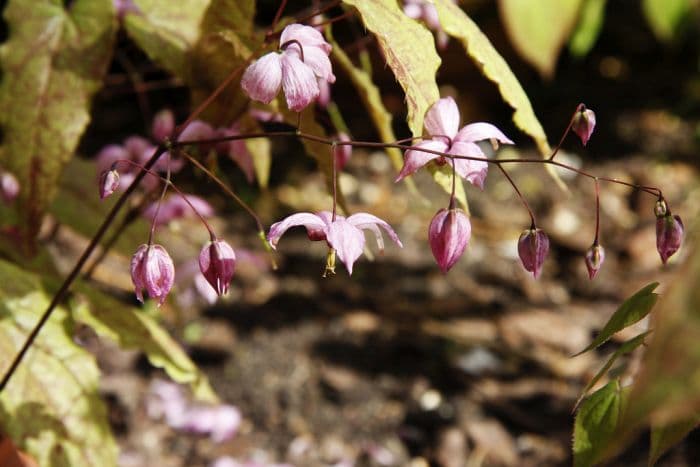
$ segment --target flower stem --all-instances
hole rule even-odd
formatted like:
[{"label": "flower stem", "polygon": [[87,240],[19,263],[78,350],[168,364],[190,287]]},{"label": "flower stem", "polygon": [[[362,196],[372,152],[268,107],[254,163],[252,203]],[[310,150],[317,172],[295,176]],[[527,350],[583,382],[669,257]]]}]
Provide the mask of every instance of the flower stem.
[{"label": "flower stem", "polygon": [[584,111],[586,107],[583,103],[580,103],[571,117],[569,123],[567,127],[563,133],[561,139],[553,150],[553,151],[549,158],[550,161],[553,160],[556,155],[561,147],[566,137],[570,131],[572,127],[577,113]]},{"label": "flower stem", "polygon": [[531,228],[534,228],[536,224],[534,215],[527,201],[522,194],[515,183],[505,169],[499,164],[496,164],[511,185],[519,198],[528,212],[531,220]]}]

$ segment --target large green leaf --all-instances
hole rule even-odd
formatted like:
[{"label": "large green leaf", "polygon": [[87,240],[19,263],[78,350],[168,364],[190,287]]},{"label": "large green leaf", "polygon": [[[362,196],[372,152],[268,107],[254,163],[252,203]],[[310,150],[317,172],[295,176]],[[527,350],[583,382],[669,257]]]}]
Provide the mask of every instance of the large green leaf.
[{"label": "large green leaf", "polygon": [[643,0],[642,5],[645,16],[654,33],[660,40],[667,41],[672,39],[682,21],[686,19],[691,10],[691,5],[690,0]]},{"label": "large green leaf", "polygon": [[[36,458],[39,464],[53,467],[116,466],[117,449],[107,422],[106,410],[98,391],[99,372],[92,355],[74,343],[70,317],[63,308],[57,308],[42,330],[37,339],[5,389],[0,395],[0,425],[19,446]],[[9,263],[0,261],[0,353],[0,370],[3,374],[48,305],[48,299],[41,289],[40,279]]]},{"label": "large green leaf", "polygon": [[658,298],[657,294],[653,292],[658,286],[658,282],[654,282],[646,286],[625,301],[614,313],[601,331],[596,337],[591,344],[575,355],[579,355],[595,348],[606,342],[617,332],[639,321],[648,315]]},{"label": "large green leaf", "polygon": [[200,32],[200,23],[211,0],[133,0],[139,12],[130,13],[125,16],[124,24],[128,34],[149,57],[176,76],[184,80],[187,76],[187,58],[190,51],[199,38]]},{"label": "large green leaf", "polygon": [[537,69],[543,77],[552,78],[560,51],[567,40],[576,23],[582,0],[539,0],[534,6],[532,0],[499,0],[501,16],[507,32],[514,47],[523,58]]},{"label": "large green leaf", "polygon": [[3,12],[10,31],[9,39],[0,48],[0,58],[3,74],[0,90],[0,122],[3,134],[3,144],[0,150],[0,165],[14,173],[22,184],[19,217],[26,251],[33,251],[33,243],[45,211],[54,194],[62,168],[70,159],[89,120],[90,99],[99,88],[111,56],[116,30],[116,21],[111,0],[74,0],[67,9],[62,1],[55,0],[11,0]]},{"label": "large green leaf", "polygon": [[407,123],[415,137],[422,136],[424,116],[429,107],[440,97],[435,77],[441,61],[435,49],[435,44],[431,33],[422,25],[405,15],[395,0],[343,0],[347,4],[353,6],[358,10],[367,29],[374,33],[385,59],[405,93],[408,112]]},{"label": "large green leaf", "polygon": [[605,8],[607,0],[584,0],[577,25],[569,41],[569,49],[572,54],[578,57],[584,56],[591,50],[597,39],[602,28],[605,15]]}]

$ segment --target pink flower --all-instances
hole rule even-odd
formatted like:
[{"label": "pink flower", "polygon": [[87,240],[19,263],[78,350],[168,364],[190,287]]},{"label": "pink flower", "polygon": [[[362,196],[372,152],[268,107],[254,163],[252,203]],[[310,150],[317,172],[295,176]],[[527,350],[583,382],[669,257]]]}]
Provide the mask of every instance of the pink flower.
[{"label": "pink flower", "polygon": [[585,254],[585,262],[588,272],[590,280],[594,279],[601,267],[605,259],[605,251],[603,247],[596,243],[594,243]]},{"label": "pink flower", "polygon": [[172,259],[164,248],[160,245],[149,245],[143,244],[138,248],[131,261],[131,273],[132,281],[135,287],[136,296],[139,301],[143,302],[143,291],[146,290],[150,298],[158,299],[158,306],[163,304],[174,282],[174,267]]},{"label": "pink flower", "polygon": [[169,109],[163,109],[156,114],[153,119],[151,132],[153,137],[156,141],[164,141],[165,139],[170,137],[175,127],[175,118],[173,112]]},{"label": "pink flower", "polygon": [[541,268],[548,253],[549,247],[549,240],[546,234],[540,228],[531,228],[523,232],[520,237],[518,243],[518,252],[523,265],[526,270],[532,273],[537,280],[541,272]]},{"label": "pink flower", "polygon": [[361,229],[367,229],[374,232],[380,252],[384,250],[383,238],[379,227],[381,227],[398,246],[402,247],[400,240],[389,224],[377,217],[367,213],[358,213],[347,217],[336,215],[334,222],[330,211],[322,211],[316,214],[308,213],[300,213],[294,214],[272,225],[268,234],[268,240],[272,248],[275,249],[280,238],[289,228],[302,225],[306,227],[308,236],[312,240],[325,240],[345,265],[349,273],[352,274],[353,265],[362,253],[365,242],[365,236]]},{"label": "pink flower", "polygon": [[596,118],[595,114],[592,110],[588,109],[582,104],[580,104],[573,118],[571,130],[578,135],[582,142],[583,146],[586,146],[594,130],[596,123]]},{"label": "pink flower", "polygon": [[11,203],[16,199],[19,194],[20,190],[20,185],[18,179],[11,173],[0,169],[0,198],[7,204]]},{"label": "pink flower", "polygon": [[657,249],[664,264],[680,248],[684,231],[684,227],[681,218],[677,215],[671,215],[669,211],[666,214],[657,218],[656,231],[656,237]]},{"label": "pink flower", "polygon": [[120,179],[119,173],[115,169],[106,171],[100,176],[99,186],[100,192],[100,198],[104,199],[109,196],[119,187]]},{"label": "pink flower", "polygon": [[471,226],[468,218],[464,212],[460,209],[450,208],[452,209],[442,209],[436,214],[431,222],[429,229],[429,242],[434,256],[442,272],[445,273],[458,261],[468,245],[471,233]]},{"label": "pink flower", "polygon": [[326,42],[321,33],[312,27],[298,24],[291,24],[284,29],[280,38],[280,46],[284,49],[282,53],[272,52],[261,57],[247,68],[241,80],[241,86],[248,96],[255,100],[265,103],[272,102],[282,86],[289,109],[300,112],[320,95],[319,81],[336,82],[328,56],[332,47]]},{"label": "pink flower", "polygon": [[424,124],[425,128],[432,139],[427,139],[415,145],[415,149],[407,150],[404,157],[404,165],[396,181],[399,181],[405,177],[412,174],[432,160],[437,159],[438,163],[447,163],[454,166],[457,174],[482,189],[488,169],[488,162],[479,160],[451,159],[432,153],[424,152],[419,149],[425,149],[454,155],[487,158],[476,142],[487,139],[496,140],[502,143],[513,144],[499,129],[489,123],[479,122],[467,125],[458,130],[460,119],[459,111],[457,105],[452,97],[440,99],[427,111]]},{"label": "pink flower", "polygon": [[227,242],[220,240],[215,240],[205,245],[199,256],[199,263],[200,269],[203,275],[219,296],[226,294],[234,272],[236,257],[234,251]]},{"label": "pink flower", "polygon": [[435,32],[437,36],[437,44],[439,49],[444,49],[449,41],[449,37],[442,28],[435,5],[425,0],[405,0],[403,10],[406,15],[414,19],[423,21],[427,27]]}]

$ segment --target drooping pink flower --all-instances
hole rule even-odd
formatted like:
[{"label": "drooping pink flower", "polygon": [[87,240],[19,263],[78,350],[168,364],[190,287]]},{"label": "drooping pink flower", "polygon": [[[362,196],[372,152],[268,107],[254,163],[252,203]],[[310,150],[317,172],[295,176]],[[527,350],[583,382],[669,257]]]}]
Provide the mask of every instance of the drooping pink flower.
[{"label": "drooping pink flower", "polygon": [[282,87],[289,108],[294,111],[301,111],[320,95],[319,81],[336,82],[328,56],[332,48],[319,32],[312,27],[298,24],[291,24],[284,29],[280,38],[280,46],[285,49],[280,53],[272,52],[259,58],[247,68],[241,80],[241,86],[248,96],[255,100],[265,103],[271,102]]},{"label": "drooping pink flower", "polygon": [[542,266],[549,250],[549,240],[546,234],[540,228],[533,228],[523,231],[518,242],[518,250],[519,256],[524,267],[527,271],[532,272],[536,280],[540,275]]},{"label": "drooping pink flower", "polygon": [[380,226],[399,247],[403,246],[399,238],[389,224],[377,217],[367,213],[358,213],[347,217],[336,215],[335,221],[331,212],[323,211],[316,214],[308,213],[300,213],[294,214],[272,225],[268,234],[268,241],[274,250],[280,238],[289,228],[296,226],[305,226],[310,240],[325,240],[345,265],[351,275],[354,262],[361,256],[365,242],[365,237],[362,228],[372,231],[375,235],[380,252],[384,249],[384,244]]},{"label": "drooping pink flower", "polygon": [[594,279],[601,267],[605,259],[605,251],[603,247],[596,243],[594,243],[587,251],[585,255],[585,262],[588,272],[590,280]]},{"label": "drooping pink flower", "polygon": [[668,212],[666,214],[657,218],[656,229],[656,237],[657,249],[664,265],[668,260],[681,246],[684,230],[684,226],[681,219],[678,215],[673,215]]},{"label": "drooping pink flower", "polygon": [[204,246],[199,256],[199,264],[201,272],[220,297],[228,292],[229,285],[233,276],[236,260],[235,252],[227,242],[220,240],[215,240]]},{"label": "drooping pink flower", "polygon": [[152,124],[151,133],[154,140],[160,142],[171,136],[172,133],[175,127],[175,117],[173,113],[170,109],[163,109],[154,116]]},{"label": "drooping pink flower", "polygon": [[586,146],[594,130],[596,123],[596,118],[595,114],[592,110],[588,109],[581,103],[574,116],[571,128],[573,132],[577,134],[581,140],[583,146]]},{"label": "drooping pink flower", "polygon": [[456,174],[482,189],[488,169],[488,162],[479,160],[455,159],[446,158],[437,154],[421,151],[423,149],[461,156],[487,158],[476,142],[483,140],[495,140],[502,143],[513,144],[499,129],[489,123],[479,122],[467,125],[459,129],[460,119],[459,110],[456,103],[452,97],[438,99],[426,113],[424,124],[425,128],[431,139],[426,139],[415,145],[415,149],[406,150],[404,157],[404,165],[396,181],[399,181],[405,177],[412,174],[432,160],[442,163],[454,164]]},{"label": "drooping pink flower", "polygon": [[4,170],[0,170],[0,197],[4,203],[8,204],[13,202],[19,194],[20,190],[20,185],[18,179],[11,173]]},{"label": "drooping pink flower", "polygon": [[174,282],[174,267],[172,259],[164,248],[159,244],[149,245],[143,244],[138,248],[131,261],[131,273],[132,281],[135,287],[136,296],[139,301],[144,302],[143,291],[148,292],[149,297],[158,300],[158,306],[163,304]]},{"label": "drooping pink flower", "polygon": [[[157,201],[150,204],[142,213],[143,217],[151,221],[156,214],[156,210],[158,213],[154,223],[157,225],[165,225],[174,220],[195,216],[192,206],[203,217],[211,217],[214,213],[213,207],[204,199],[195,195],[189,194],[183,195],[187,198],[187,202],[180,194],[169,196],[162,201]],[[160,202],[160,209],[157,208]]]},{"label": "drooping pink flower", "polygon": [[104,172],[100,177],[99,186],[100,194],[100,198],[104,199],[109,196],[119,187],[120,179],[119,173],[113,169]]},{"label": "drooping pink flower", "polygon": [[443,49],[446,47],[450,37],[444,31],[440,22],[437,10],[434,4],[425,0],[405,0],[403,10],[405,14],[411,18],[418,20],[422,20],[429,29],[435,31],[437,44],[439,49]]},{"label": "drooping pink flower", "polygon": [[458,261],[468,245],[471,233],[471,225],[467,216],[461,209],[452,208],[450,209],[441,209],[434,217],[431,222],[429,229],[429,241],[432,252],[442,272],[445,273]]}]

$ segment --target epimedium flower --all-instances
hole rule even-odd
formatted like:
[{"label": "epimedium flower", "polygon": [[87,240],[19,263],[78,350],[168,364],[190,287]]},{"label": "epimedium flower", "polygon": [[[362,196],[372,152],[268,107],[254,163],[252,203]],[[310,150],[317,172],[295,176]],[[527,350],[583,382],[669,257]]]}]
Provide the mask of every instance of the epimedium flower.
[{"label": "epimedium flower", "polygon": [[454,155],[487,158],[476,142],[484,140],[495,140],[501,143],[514,144],[511,140],[504,135],[498,128],[491,124],[483,122],[472,123],[459,129],[460,119],[459,110],[456,103],[452,97],[446,97],[435,102],[427,112],[425,117],[424,126],[430,137],[415,145],[415,149],[408,149],[404,155],[404,165],[396,181],[412,174],[432,160],[453,165],[457,174],[471,183],[482,189],[488,169],[488,163],[484,160],[451,159],[432,153],[421,151],[420,148]]},{"label": "epimedium flower", "polygon": [[429,241],[432,252],[442,272],[446,273],[460,258],[468,245],[471,234],[471,225],[467,216],[462,210],[452,207],[449,209],[441,209],[434,217],[431,222],[429,229]]},{"label": "epimedium flower", "polygon": [[119,186],[120,180],[120,176],[118,172],[114,169],[105,172],[100,176],[99,184],[100,196],[101,199],[104,199],[112,194]]},{"label": "epimedium flower", "polygon": [[199,256],[199,263],[200,269],[203,275],[219,296],[226,294],[234,272],[236,260],[236,256],[231,246],[226,242],[221,240],[215,239],[203,247]]},{"label": "epimedium flower", "polygon": [[272,225],[268,234],[268,242],[274,250],[280,238],[289,228],[296,226],[305,226],[310,240],[315,241],[325,240],[331,249],[336,252],[341,261],[345,264],[349,274],[352,274],[354,262],[361,256],[365,243],[364,229],[370,230],[375,236],[379,250],[383,251],[384,243],[380,228],[384,230],[388,235],[399,247],[404,247],[397,235],[388,223],[377,217],[367,213],[357,213],[347,217],[336,215],[334,221],[332,212],[322,211],[316,214],[303,212],[294,214]]},{"label": "epimedium flower", "polygon": [[549,250],[549,240],[546,234],[540,229],[533,226],[529,229],[524,231],[521,235],[518,242],[518,250],[519,256],[524,267],[527,271],[532,272],[536,280],[540,275],[542,266]]},{"label": "epimedium flower", "polygon": [[583,145],[586,146],[595,128],[596,122],[596,118],[595,114],[591,109],[587,109],[585,105],[581,104],[580,105],[573,118],[571,126],[572,131],[578,135]]},{"label": "epimedium flower", "polygon": [[656,226],[656,242],[658,251],[664,265],[672,255],[680,248],[684,231],[684,226],[681,219],[678,215],[673,215],[667,211],[664,215],[657,217]]},{"label": "epimedium flower", "polygon": [[299,112],[319,97],[319,82],[334,83],[335,79],[329,57],[331,46],[323,37],[321,33],[312,27],[298,24],[291,24],[284,29],[280,38],[281,53],[271,52],[259,58],[246,69],[241,80],[241,86],[250,98],[265,103],[270,103],[282,87],[289,109]]},{"label": "epimedium flower", "polygon": [[588,272],[590,280],[593,280],[602,266],[605,259],[605,252],[604,248],[597,243],[594,243],[587,251],[585,255],[585,262]]},{"label": "epimedium flower", "polygon": [[427,27],[435,32],[437,45],[439,49],[443,49],[446,47],[450,37],[444,31],[440,22],[437,10],[434,4],[425,0],[404,0],[403,13],[410,17],[410,18],[423,21]]},{"label": "epimedium flower", "polygon": [[135,287],[136,298],[141,302],[144,302],[143,293],[144,290],[148,293],[149,297],[158,300],[158,306],[163,304],[174,282],[174,265],[172,260],[165,248],[157,244],[142,244],[133,256],[131,262],[131,273],[132,281]]}]

